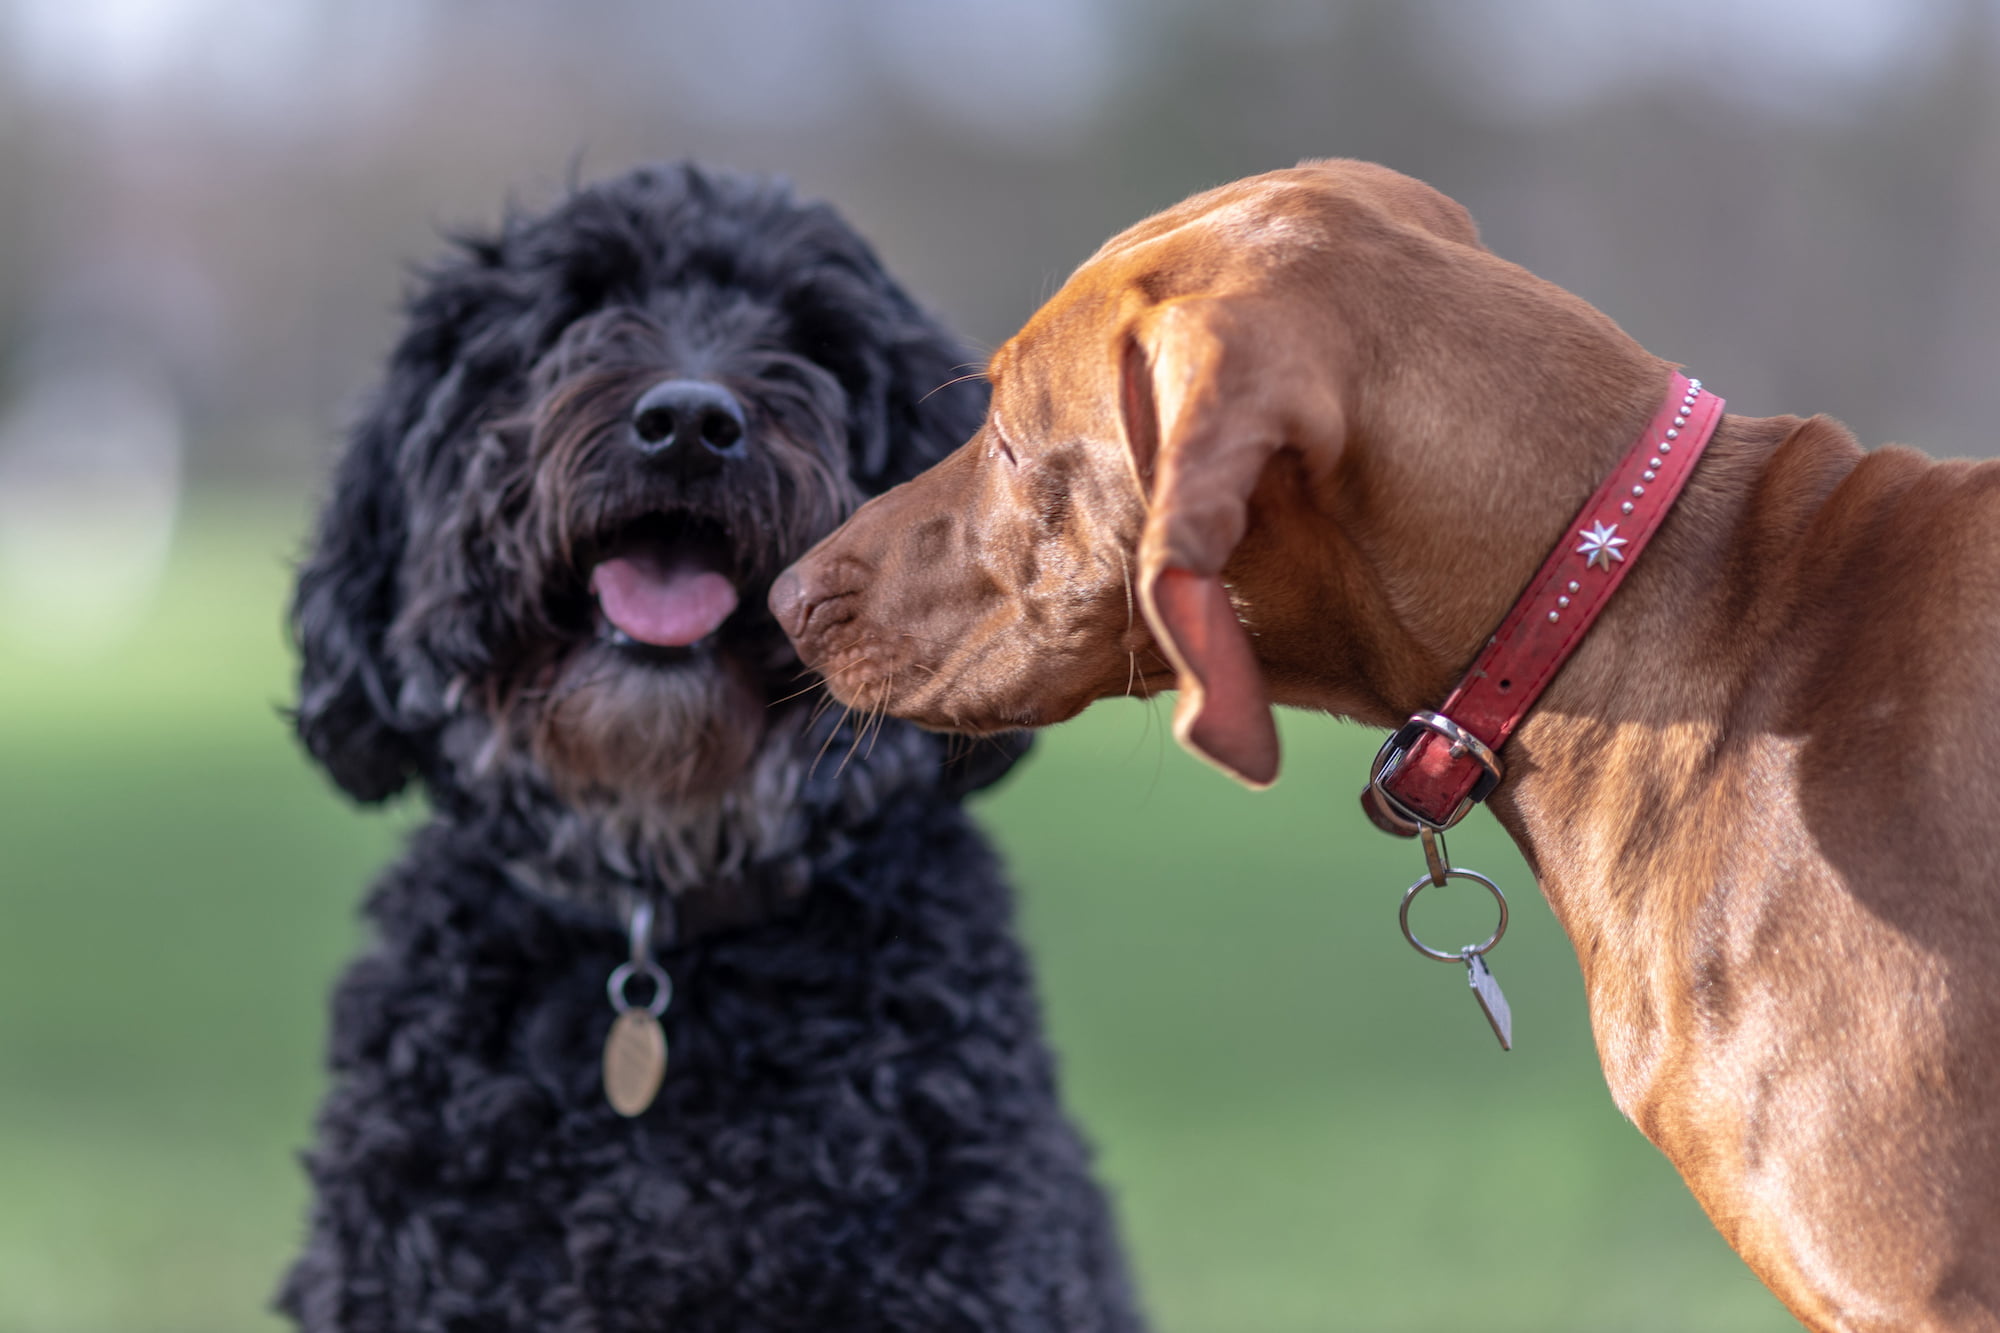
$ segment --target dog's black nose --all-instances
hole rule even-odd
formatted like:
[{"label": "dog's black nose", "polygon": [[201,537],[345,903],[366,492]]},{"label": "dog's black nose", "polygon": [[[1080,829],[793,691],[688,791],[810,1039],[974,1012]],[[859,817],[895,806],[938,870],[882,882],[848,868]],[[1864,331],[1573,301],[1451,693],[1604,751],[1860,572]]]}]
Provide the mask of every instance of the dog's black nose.
[{"label": "dog's black nose", "polygon": [[698,380],[672,380],[658,384],[644,394],[633,408],[632,423],[635,447],[646,456],[691,472],[711,470],[726,458],[740,457],[745,451],[743,440],[746,416],[736,398],[720,385]]}]

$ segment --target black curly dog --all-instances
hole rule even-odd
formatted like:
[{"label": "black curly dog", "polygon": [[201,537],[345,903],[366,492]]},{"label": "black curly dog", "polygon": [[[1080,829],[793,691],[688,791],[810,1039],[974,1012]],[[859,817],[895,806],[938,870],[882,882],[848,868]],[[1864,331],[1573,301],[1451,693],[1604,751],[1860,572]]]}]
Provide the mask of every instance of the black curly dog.
[{"label": "black curly dog", "polygon": [[[372,803],[419,783],[433,812],[369,900],[377,940],[338,986],[330,1044],[334,1079],[308,1165],[317,1190],[309,1242],[279,1300],[305,1329],[422,1331],[1125,1330],[1138,1327],[1108,1211],[1063,1111],[1006,885],[959,799],[1012,763],[1017,749],[948,756],[944,741],[898,723],[829,717],[764,608],[767,583],[860,501],[939,459],[980,424],[984,388],[954,379],[962,349],[905,296],[837,215],[767,181],[681,167],[638,171],[470,240],[425,275],[375,401],[350,438],[292,606],[303,662],[297,727],[308,749],[351,795]],[[629,911],[659,903],[658,957],[673,980],[669,1071],[652,1106],[629,1121],[608,1106],[599,1063]]]}]

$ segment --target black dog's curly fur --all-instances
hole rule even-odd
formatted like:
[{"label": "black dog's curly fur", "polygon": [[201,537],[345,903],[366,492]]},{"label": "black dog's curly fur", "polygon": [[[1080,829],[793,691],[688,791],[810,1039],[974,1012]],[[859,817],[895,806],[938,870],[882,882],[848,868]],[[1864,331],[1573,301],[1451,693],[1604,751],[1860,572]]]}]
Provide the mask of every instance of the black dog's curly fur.
[{"label": "black dog's curly fur", "polygon": [[[762,603],[767,582],[859,500],[927,466],[974,429],[984,390],[951,381],[962,354],[834,214],[766,181],[680,167],[638,171],[471,239],[425,276],[381,388],[344,455],[292,608],[303,663],[297,727],[311,752],[355,798],[376,802],[417,781],[434,812],[369,900],[377,941],[340,984],[332,1022],[333,1088],[320,1118],[311,1237],[279,1300],[309,1330],[927,1330],[1128,1330],[1137,1326],[1107,1210],[1063,1114],[1005,884],[958,801],[1019,753],[993,747],[962,757],[915,729],[820,717]],[[589,594],[592,563],[638,542],[685,542],[690,531],[741,591],[740,609],[703,645],[661,654],[608,631]],[[665,1020],[673,1061],[657,1102],[632,1121],[614,1114],[599,1083],[608,973],[626,956],[620,911],[646,897],[682,923],[655,941],[676,988]],[[713,477],[675,477],[633,460],[631,414],[649,386],[688,378],[724,387],[744,406],[748,453]]]}]

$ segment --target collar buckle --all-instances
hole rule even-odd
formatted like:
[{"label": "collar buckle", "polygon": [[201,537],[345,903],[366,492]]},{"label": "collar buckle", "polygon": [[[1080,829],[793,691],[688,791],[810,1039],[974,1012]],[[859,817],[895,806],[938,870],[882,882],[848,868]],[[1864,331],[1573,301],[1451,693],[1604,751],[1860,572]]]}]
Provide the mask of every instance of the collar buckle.
[{"label": "collar buckle", "polygon": [[[1391,821],[1407,826],[1402,836],[1414,836],[1424,829],[1442,831],[1451,828],[1488,797],[1504,777],[1504,769],[1494,752],[1478,737],[1444,714],[1420,710],[1386,740],[1371,765],[1370,789]],[[1390,787],[1419,744],[1430,734],[1442,738],[1449,746],[1446,756],[1453,761],[1472,759],[1482,770],[1465,796],[1441,823],[1416,810],[1397,797]]]}]

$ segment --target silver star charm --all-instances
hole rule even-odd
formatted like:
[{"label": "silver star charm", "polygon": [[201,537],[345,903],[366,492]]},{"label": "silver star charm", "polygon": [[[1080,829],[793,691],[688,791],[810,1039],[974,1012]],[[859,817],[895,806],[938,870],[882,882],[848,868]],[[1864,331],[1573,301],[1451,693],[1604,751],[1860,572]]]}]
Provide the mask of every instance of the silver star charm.
[{"label": "silver star charm", "polygon": [[1574,553],[1587,555],[1586,567],[1600,566],[1608,571],[1613,561],[1622,562],[1625,556],[1618,548],[1628,543],[1627,539],[1616,536],[1617,526],[1596,522],[1591,530],[1578,532],[1583,541]]}]

